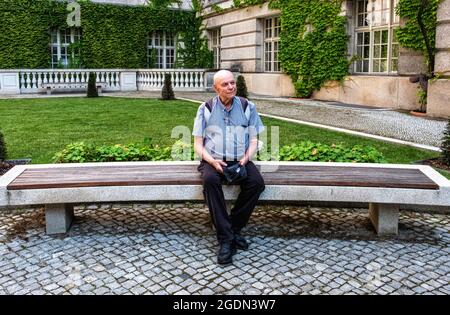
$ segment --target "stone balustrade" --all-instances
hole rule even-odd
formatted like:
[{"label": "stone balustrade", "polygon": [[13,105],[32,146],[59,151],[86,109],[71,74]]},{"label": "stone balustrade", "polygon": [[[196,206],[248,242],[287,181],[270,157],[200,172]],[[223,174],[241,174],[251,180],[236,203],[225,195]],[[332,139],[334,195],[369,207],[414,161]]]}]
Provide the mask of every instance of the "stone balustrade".
[{"label": "stone balustrade", "polygon": [[104,91],[126,91],[149,90],[161,90],[164,82],[164,77],[166,73],[171,74],[172,86],[175,91],[204,91],[206,87],[206,71],[202,69],[122,69],[10,69],[6,70],[0,70],[0,94],[12,94],[45,93],[45,87],[49,85],[56,85],[64,91],[69,91],[82,90],[86,88],[90,72],[96,72],[96,83],[101,83],[105,86]]}]

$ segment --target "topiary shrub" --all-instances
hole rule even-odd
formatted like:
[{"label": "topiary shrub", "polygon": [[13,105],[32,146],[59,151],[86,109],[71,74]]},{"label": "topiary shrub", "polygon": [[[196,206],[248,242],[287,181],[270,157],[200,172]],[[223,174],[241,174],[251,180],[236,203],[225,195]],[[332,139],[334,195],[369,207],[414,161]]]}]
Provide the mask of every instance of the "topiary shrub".
[{"label": "topiary shrub", "polygon": [[164,77],[164,84],[162,90],[162,99],[165,100],[174,100],[175,98],[174,93],[172,88],[171,75],[167,73],[166,73]]},{"label": "topiary shrub", "polygon": [[240,74],[237,78],[236,86],[237,84],[237,90],[236,95],[239,96],[246,98],[248,98],[248,92],[245,80],[243,76],[241,75]]},{"label": "topiary shrub", "polygon": [[441,156],[442,160],[445,164],[450,166],[450,120],[449,118],[446,129],[444,133],[444,136],[442,140],[441,149],[442,149]]},{"label": "topiary shrub", "polygon": [[90,72],[89,75],[88,82],[87,97],[98,97],[98,93],[96,85],[96,74],[92,72]]},{"label": "topiary shrub", "polygon": [[7,155],[6,145],[4,139],[3,133],[0,130],[0,162],[2,162],[6,159]]}]

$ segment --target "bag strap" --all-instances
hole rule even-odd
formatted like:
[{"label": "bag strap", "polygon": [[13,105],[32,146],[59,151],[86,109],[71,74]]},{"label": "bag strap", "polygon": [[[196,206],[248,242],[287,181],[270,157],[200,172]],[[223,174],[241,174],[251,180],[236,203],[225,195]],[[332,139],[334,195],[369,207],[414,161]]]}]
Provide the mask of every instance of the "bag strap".
[{"label": "bag strap", "polygon": [[[205,106],[207,110],[204,114],[206,125],[208,125],[209,119],[211,115],[214,103],[214,98],[210,99],[205,102]],[[248,101],[247,99],[243,97],[237,96],[239,99],[242,106],[242,108],[248,122],[250,119],[250,110],[247,111],[248,105]]]}]

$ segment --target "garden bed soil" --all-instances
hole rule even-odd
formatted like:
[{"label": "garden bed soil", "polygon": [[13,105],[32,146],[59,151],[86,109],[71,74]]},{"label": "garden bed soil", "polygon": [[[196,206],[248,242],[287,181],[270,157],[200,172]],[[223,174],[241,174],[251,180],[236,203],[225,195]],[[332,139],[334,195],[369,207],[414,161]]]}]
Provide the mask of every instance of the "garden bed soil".
[{"label": "garden bed soil", "polygon": [[438,169],[445,170],[450,172],[450,166],[445,164],[440,158],[435,158],[431,159],[420,161],[421,162],[420,164],[428,165]]},{"label": "garden bed soil", "polygon": [[31,161],[31,159],[20,159],[16,160],[6,160],[2,162],[0,162],[0,176],[4,175],[4,174],[16,165],[20,165],[29,164]]}]

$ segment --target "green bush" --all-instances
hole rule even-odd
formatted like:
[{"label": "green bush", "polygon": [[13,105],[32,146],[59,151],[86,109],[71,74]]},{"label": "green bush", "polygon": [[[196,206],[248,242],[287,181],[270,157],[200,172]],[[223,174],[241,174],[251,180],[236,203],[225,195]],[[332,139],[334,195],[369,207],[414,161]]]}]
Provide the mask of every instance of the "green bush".
[{"label": "green bush", "polygon": [[96,85],[96,74],[92,72],[90,72],[89,75],[88,82],[87,97],[98,97],[98,93]]},{"label": "green bush", "polygon": [[173,149],[175,159],[180,159],[183,147],[182,142],[176,142],[173,147],[161,147],[157,145],[147,144],[138,144],[134,143],[126,145],[118,144],[110,146],[105,145],[101,146],[96,146],[92,144],[83,142],[77,142],[66,145],[66,148],[54,155],[53,160],[56,163],[73,163],[96,162],[127,161],[168,161],[173,160],[172,155],[172,149]]},{"label": "green bush", "polygon": [[0,130],[0,162],[4,161],[6,159],[7,155],[6,145],[4,139],[3,133]]},{"label": "green bush", "polygon": [[338,144],[327,145],[319,143],[314,143],[309,141],[305,141],[298,144],[287,145],[282,147],[279,152],[279,159],[282,161],[310,161],[333,162],[347,162],[370,163],[380,163],[385,161],[382,154],[372,147],[356,145],[352,147],[345,147],[344,145]]},{"label": "green bush", "polygon": [[449,118],[446,129],[444,133],[444,136],[442,140],[443,140],[441,146],[442,151],[441,153],[441,157],[443,161],[446,165],[450,165],[450,120]]},{"label": "green bush", "polygon": [[[111,161],[164,161],[194,159],[194,152],[190,144],[185,144],[180,141],[176,141],[172,147],[161,147],[157,145],[147,144],[132,144],[124,145],[118,144],[111,146],[98,146],[81,142],[69,144],[65,149],[55,155],[53,159],[56,163],[110,162]],[[369,147],[356,146],[349,148],[342,145],[327,145],[306,141],[298,144],[294,144],[282,147],[278,154],[280,161],[307,161],[340,162],[379,163],[385,161],[383,155],[373,148]],[[269,154],[263,156],[259,156],[258,160],[269,160]],[[187,156],[182,155],[188,149]]]},{"label": "green bush", "polygon": [[236,81],[237,89],[236,95],[239,96],[246,98],[248,98],[248,92],[246,84],[245,79],[242,75],[239,75],[237,78],[237,83]]},{"label": "green bush", "polygon": [[171,75],[167,73],[166,73],[164,77],[164,84],[162,90],[162,99],[165,100],[174,100],[175,98],[174,93],[172,88]]}]

